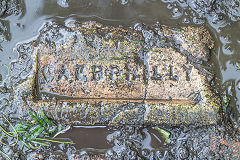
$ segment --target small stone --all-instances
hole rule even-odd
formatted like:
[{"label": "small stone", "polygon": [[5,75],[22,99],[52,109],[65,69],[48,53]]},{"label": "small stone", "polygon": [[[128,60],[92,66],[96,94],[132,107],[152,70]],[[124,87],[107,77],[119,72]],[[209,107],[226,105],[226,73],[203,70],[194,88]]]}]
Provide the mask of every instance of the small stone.
[{"label": "small stone", "polygon": [[236,65],[239,70],[240,68],[240,63],[238,62],[236,62]]},{"label": "small stone", "polygon": [[237,83],[237,87],[240,91],[240,81],[238,81]]},{"label": "small stone", "polygon": [[68,1],[70,0],[59,0],[57,2],[58,5],[64,8],[70,7],[69,6],[68,2],[69,3]]}]

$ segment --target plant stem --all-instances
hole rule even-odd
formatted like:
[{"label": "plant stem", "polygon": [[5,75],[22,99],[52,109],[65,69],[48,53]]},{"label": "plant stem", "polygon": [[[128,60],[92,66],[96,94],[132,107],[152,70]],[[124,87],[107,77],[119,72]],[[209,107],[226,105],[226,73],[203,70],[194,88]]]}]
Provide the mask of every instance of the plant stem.
[{"label": "plant stem", "polygon": [[16,135],[17,140],[16,141],[16,142],[12,144],[10,145],[14,145],[13,146],[17,144],[18,140],[19,140],[17,131],[16,130],[6,117],[3,115],[3,116],[5,119],[13,129]]},{"label": "plant stem", "polygon": [[7,134],[7,135],[13,137],[17,137],[11,134],[9,133],[11,132],[7,132],[5,129],[4,130],[2,126],[0,126],[0,130],[1,128],[3,132]]},{"label": "plant stem", "polygon": [[1,153],[5,156],[10,160],[11,160],[11,159],[7,154],[0,150],[0,154]]},{"label": "plant stem", "polygon": [[[51,146],[49,144],[36,141],[31,141],[34,143],[45,146]],[[40,146],[39,145],[39,147],[40,147]]]},{"label": "plant stem", "polygon": [[38,138],[34,138],[37,140],[46,141],[50,142],[61,143],[74,144],[73,142],[65,142],[54,140],[48,139]]}]

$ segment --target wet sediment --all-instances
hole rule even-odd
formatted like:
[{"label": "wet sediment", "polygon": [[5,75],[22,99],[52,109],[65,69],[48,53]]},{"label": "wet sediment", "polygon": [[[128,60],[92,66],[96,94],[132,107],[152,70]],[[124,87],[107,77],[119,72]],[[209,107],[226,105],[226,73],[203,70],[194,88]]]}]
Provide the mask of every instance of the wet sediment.
[{"label": "wet sediment", "polygon": [[[23,113],[25,109],[44,110],[54,119],[64,123],[83,125],[89,125],[102,124],[106,125],[123,124],[148,124],[152,125],[159,124],[179,125],[180,124],[216,124],[220,117],[218,113],[220,106],[220,99],[214,92],[209,82],[209,78],[204,71],[203,63],[209,60],[210,56],[210,51],[213,47],[214,43],[208,31],[202,27],[193,27],[171,28],[157,24],[153,26],[145,26],[139,23],[132,28],[105,26],[95,22],[87,22],[83,23],[71,22],[63,26],[54,23],[45,25],[40,32],[40,36],[35,40],[19,46],[19,60],[12,64],[12,73],[11,80],[12,84],[21,83],[15,86],[15,98],[23,102],[20,107]],[[24,53],[20,52],[21,48],[25,48]],[[16,101],[12,103],[20,103]]]},{"label": "wet sediment", "polygon": [[[213,76],[220,80],[216,83],[211,83],[212,87],[220,89],[218,93],[222,95],[224,116],[219,125],[209,126],[179,126],[175,127],[165,126],[159,126],[171,132],[171,144],[167,145],[162,141],[156,146],[149,147],[144,144],[145,141],[152,132],[148,132],[145,125],[138,126],[124,125],[115,128],[115,132],[106,137],[107,142],[112,144],[112,148],[108,150],[89,149],[89,143],[104,145],[105,142],[95,141],[89,136],[87,144],[82,144],[77,137],[85,138],[83,134],[75,133],[73,139],[75,143],[81,143],[81,148],[74,146],[61,144],[56,146],[42,147],[33,151],[28,149],[21,144],[13,146],[5,146],[1,144],[1,150],[8,154],[13,159],[88,159],[92,158],[113,159],[228,159],[239,159],[240,154],[239,145],[239,113],[239,55],[238,53],[240,41],[239,30],[240,9],[239,0],[219,0],[201,1],[203,0],[187,1],[177,0],[147,1],[136,0],[130,1],[117,1],[113,0],[107,1],[84,0],[74,1],[67,1],[63,0],[53,1],[32,1],[2,0],[0,6],[0,44],[1,56],[0,67],[1,71],[0,80],[1,85],[0,89],[1,97],[0,103],[1,111],[12,123],[27,119],[30,120],[27,113],[32,105],[26,98],[32,94],[32,89],[26,89],[25,84],[26,78],[33,72],[33,60],[31,57],[34,47],[38,45],[39,41],[45,44],[59,42],[60,32],[63,36],[65,32],[64,26],[58,24],[52,23],[43,27],[37,41],[22,44],[25,40],[37,35],[43,23],[51,21],[64,22],[70,19],[87,20],[95,20],[100,21],[105,24],[132,25],[139,21],[149,24],[159,21],[170,26],[187,25],[193,24],[197,26],[201,26],[206,25],[214,36],[215,46],[213,52],[209,53],[210,59],[214,61],[215,65],[208,65],[207,60],[199,60],[190,54],[177,43],[169,37],[158,40],[157,32],[162,25],[148,26],[141,24],[136,24],[135,29],[143,33],[145,42],[149,43],[143,47],[147,49],[151,49],[150,43],[159,47],[170,46],[188,57],[188,61],[195,65],[204,75],[208,75],[208,81]],[[55,104],[52,103],[52,118],[62,120],[66,117],[65,123],[69,121],[68,116],[63,108],[54,108]],[[12,63],[11,81],[16,87],[19,82],[24,90],[15,90],[13,95],[13,90],[8,84],[8,70],[7,68],[12,60],[17,63]],[[59,96],[48,95],[40,99],[48,100]],[[1,126],[5,126],[11,128],[1,116]],[[174,33],[180,35],[184,33],[181,29],[177,28]],[[62,136],[70,137],[73,129]],[[204,69],[198,66],[198,64],[203,64],[208,66]],[[15,43],[21,43],[17,48],[17,52],[15,52]],[[130,124],[134,124],[138,119],[133,119]],[[136,107],[137,103],[125,103],[132,105]],[[40,108],[35,110],[43,109],[48,110],[48,104],[45,108]],[[12,138],[8,138],[8,142],[14,142]],[[61,97],[66,101],[70,97]],[[62,107],[71,105],[63,103]],[[8,158],[1,154],[2,159]],[[161,139],[159,132],[156,136]],[[196,33],[192,38],[199,36]],[[162,43],[167,39],[168,43]],[[86,133],[92,133],[87,129]],[[20,5],[25,2],[27,5]],[[145,112],[144,107],[141,113]],[[89,112],[87,109],[82,112]],[[107,134],[109,131],[102,131]],[[19,54],[18,60],[15,58]],[[60,97],[57,102],[60,103]],[[191,30],[192,27],[187,27]],[[123,110],[128,107],[123,107]]]}]

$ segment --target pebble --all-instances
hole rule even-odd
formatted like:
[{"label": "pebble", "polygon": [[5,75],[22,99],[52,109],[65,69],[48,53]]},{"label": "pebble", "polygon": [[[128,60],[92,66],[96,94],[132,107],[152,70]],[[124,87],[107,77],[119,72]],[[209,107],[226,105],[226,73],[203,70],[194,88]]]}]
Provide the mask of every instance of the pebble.
[{"label": "pebble", "polygon": [[240,79],[237,83],[237,87],[240,91]]}]

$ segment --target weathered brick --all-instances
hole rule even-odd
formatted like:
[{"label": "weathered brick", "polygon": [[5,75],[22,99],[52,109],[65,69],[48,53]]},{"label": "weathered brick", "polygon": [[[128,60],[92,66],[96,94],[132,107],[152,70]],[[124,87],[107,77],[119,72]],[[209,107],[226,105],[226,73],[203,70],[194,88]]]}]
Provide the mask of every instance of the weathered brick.
[{"label": "weathered brick", "polygon": [[[15,87],[15,99],[18,100],[24,98],[24,102],[21,106],[22,110],[31,108],[37,111],[42,109],[47,110],[48,115],[56,120],[66,123],[85,125],[103,124],[107,125],[120,124],[141,124],[145,123],[153,125],[158,124],[168,124],[173,125],[199,123],[200,124],[216,124],[219,118],[218,112],[220,107],[220,98],[215,94],[206,77],[199,68],[199,64],[193,64],[209,56],[209,52],[205,48],[211,49],[213,44],[209,34],[204,28],[188,27],[184,33],[174,31],[164,26],[155,38],[153,37],[155,32],[149,32],[152,35],[144,38],[146,32],[116,27],[104,26],[100,24],[91,22],[87,22],[82,24],[65,26],[67,28],[62,39],[56,39],[49,43],[35,41],[33,51],[31,55],[34,70],[29,75],[26,80]],[[156,39],[162,34],[162,39],[169,37],[170,44],[166,39],[165,46],[154,43],[149,39]],[[175,39],[181,42],[179,51],[172,48],[171,43]],[[200,59],[197,61],[188,61],[188,55],[179,52],[184,49],[191,54],[191,58]],[[189,40],[196,41],[191,43],[195,45],[186,44]],[[201,34],[208,38],[202,39],[201,40]],[[197,33],[200,29],[199,36],[195,37]],[[191,29],[194,34],[189,33]]]}]

